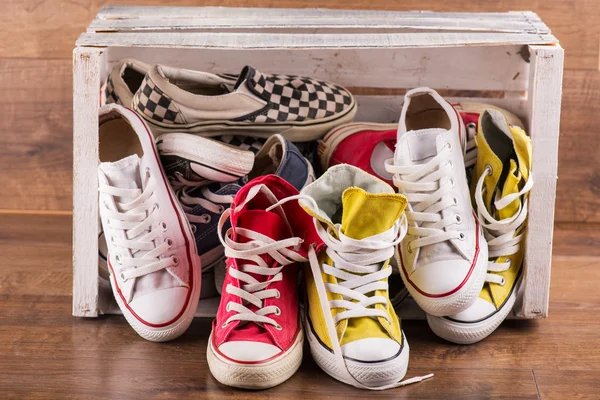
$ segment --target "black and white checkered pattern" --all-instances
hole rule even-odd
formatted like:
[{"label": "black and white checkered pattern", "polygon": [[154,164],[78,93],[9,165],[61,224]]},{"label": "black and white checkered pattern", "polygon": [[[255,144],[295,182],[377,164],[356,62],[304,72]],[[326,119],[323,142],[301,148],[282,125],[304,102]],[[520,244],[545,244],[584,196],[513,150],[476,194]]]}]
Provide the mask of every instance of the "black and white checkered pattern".
[{"label": "black and white checkered pattern", "polygon": [[184,123],[183,119],[179,110],[171,98],[166,95],[161,89],[157,87],[153,81],[146,76],[143,81],[140,90],[136,93],[137,101],[137,107],[138,111],[143,113],[150,118],[158,122],[171,123]]},{"label": "black and white checkered pattern", "polygon": [[310,78],[296,76],[263,74],[250,68],[247,82],[249,89],[269,103],[269,109],[264,112],[248,115],[245,120],[261,123],[270,122],[303,121],[309,119],[315,120],[328,117],[344,111],[350,107],[353,101],[351,94],[340,86]]},{"label": "black and white checkered pattern", "polygon": [[109,104],[114,103],[121,105],[123,105],[120,98],[117,94],[114,85],[111,75],[109,73],[105,86],[105,104]]},{"label": "black and white checkered pattern", "polygon": [[215,138],[220,141],[239,148],[245,150],[252,151],[255,155],[260,150],[266,141],[266,139],[256,138],[245,136],[224,135]]}]

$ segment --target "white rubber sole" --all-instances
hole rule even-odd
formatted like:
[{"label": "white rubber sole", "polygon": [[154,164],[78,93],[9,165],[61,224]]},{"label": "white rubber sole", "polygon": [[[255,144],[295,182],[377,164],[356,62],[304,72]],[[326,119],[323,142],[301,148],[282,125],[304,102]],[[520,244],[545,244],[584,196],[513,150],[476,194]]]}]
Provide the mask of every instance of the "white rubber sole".
[{"label": "white rubber sole", "polygon": [[157,138],[157,147],[161,155],[173,155],[189,160],[194,163],[193,168],[197,174],[211,180],[222,182],[233,182],[244,176],[250,172],[254,164],[254,157],[253,153],[218,141],[205,138],[184,133],[174,133],[163,134]]},{"label": "white rubber sole", "polygon": [[268,138],[275,134],[280,134],[287,139],[293,142],[305,142],[319,139],[329,131],[337,126],[351,121],[356,113],[357,108],[355,100],[352,105],[344,114],[336,115],[316,121],[312,120],[299,122],[279,123],[271,123],[263,124],[259,123],[224,121],[215,121],[184,125],[185,124],[167,124],[158,122],[150,119],[141,112],[137,111],[141,115],[151,128],[155,137],[166,133],[175,132],[181,132],[190,133],[206,137],[226,135],[238,135],[249,136],[259,138]]},{"label": "white rubber sole", "polygon": [[302,361],[303,351],[304,335],[301,328],[296,339],[291,348],[273,360],[264,363],[252,364],[237,363],[223,357],[214,350],[212,346],[212,332],[209,338],[209,342],[207,348],[207,359],[210,371],[217,381],[227,386],[245,389],[267,389],[279,385],[288,379],[297,371],[300,366]]},{"label": "white rubber sole", "polygon": [[320,143],[317,151],[322,168],[327,169],[330,165],[332,154],[339,144],[348,137],[364,130],[386,131],[387,130],[397,130],[398,124],[366,123],[349,123],[335,128],[325,135]]},{"label": "white rubber sole", "polygon": [[122,300],[113,283],[113,277],[110,278],[111,286],[115,300],[130,326],[143,338],[149,341],[156,342],[163,342],[175,339],[181,335],[187,330],[193,319],[197,308],[200,295],[201,286],[200,259],[196,254],[193,258],[193,271],[194,287],[186,308],[178,320],[171,324],[163,327],[157,328],[151,327],[141,322],[131,313]]},{"label": "white rubber sole", "polygon": [[355,386],[355,382],[349,380],[345,372],[344,367],[359,383],[369,387],[379,387],[389,385],[400,382],[406,374],[409,360],[409,346],[404,335],[404,345],[401,352],[398,356],[391,360],[378,363],[363,363],[351,360],[345,359],[345,366],[339,365],[333,353],[323,346],[313,333],[307,320],[305,325],[311,352],[313,358],[317,364],[322,370],[335,379],[349,385]]},{"label": "white rubber sole", "polygon": [[460,290],[448,296],[437,298],[425,296],[418,292],[409,282],[402,269],[400,271],[403,280],[411,295],[423,311],[434,316],[444,316],[453,315],[463,311],[473,304],[481,292],[487,272],[488,260],[488,247],[482,235],[480,238],[480,253],[473,271],[467,281]]},{"label": "white rubber sole", "polygon": [[438,317],[427,315],[427,320],[430,327],[437,336],[451,342],[458,344],[472,344],[481,341],[494,332],[505,319],[511,311],[516,301],[516,290],[514,290],[510,297],[502,307],[494,314],[490,317],[482,321],[473,323],[463,323],[443,317]]}]

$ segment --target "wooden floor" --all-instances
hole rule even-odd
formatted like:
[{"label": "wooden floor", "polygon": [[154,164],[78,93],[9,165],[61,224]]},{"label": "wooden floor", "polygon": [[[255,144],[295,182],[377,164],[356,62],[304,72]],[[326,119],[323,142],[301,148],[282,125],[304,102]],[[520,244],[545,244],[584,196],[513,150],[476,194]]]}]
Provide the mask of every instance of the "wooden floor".
[{"label": "wooden floor", "polygon": [[555,235],[555,253],[552,277],[550,318],[538,321],[507,321],[485,342],[471,346],[452,345],[436,338],[424,321],[409,321],[402,324],[412,350],[407,377],[433,372],[435,377],[427,381],[406,387],[373,394],[344,385],[330,378],[317,367],[306,350],[302,367],[292,379],[276,388],[260,392],[235,390],[221,385],[212,378],[207,367],[205,350],[210,329],[210,320],[196,319],[184,337],[167,344],[149,343],[137,336],[122,317],[105,317],[94,319],[71,318],[71,221],[69,215],[5,215],[0,216],[0,319],[0,398],[88,399],[93,398],[128,399],[168,398],[231,399],[271,398],[280,400],[301,398],[456,399],[502,398],[507,399],[599,399],[600,395],[600,257],[562,255],[586,248],[572,241],[573,231],[559,226]]}]

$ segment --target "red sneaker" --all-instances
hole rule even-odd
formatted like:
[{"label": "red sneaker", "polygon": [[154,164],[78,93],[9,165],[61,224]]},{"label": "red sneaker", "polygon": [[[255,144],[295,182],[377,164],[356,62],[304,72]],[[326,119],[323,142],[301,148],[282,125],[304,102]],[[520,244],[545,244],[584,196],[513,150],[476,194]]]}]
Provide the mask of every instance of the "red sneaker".
[{"label": "red sneaker", "polygon": [[[221,301],[208,344],[207,357],[210,371],[219,382],[229,386],[251,389],[262,389],[276,386],[292,376],[301,364],[304,337],[300,320],[297,282],[300,263],[307,261],[307,252],[311,243],[321,243],[311,219],[300,207],[295,199],[276,205],[279,201],[288,197],[298,195],[298,191],[283,179],[272,174],[253,179],[238,192],[230,209],[224,212],[219,222],[218,232],[225,249],[227,271],[223,287]],[[223,239],[222,230],[227,217],[231,217],[231,226]]]},{"label": "red sneaker", "polygon": [[[318,152],[323,171],[334,165],[346,163],[357,167],[393,185],[392,175],[385,171],[384,164],[385,160],[393,157],[396,142],[397,124],[359,123],[349,123],[333,129],[325,136],[319,145]],[[506,116],[510,125],[525,127],[520,119],[510,112],[488,104],[469,102],[460,102],[453,105],[462,118],[468,132],[468,141],[465,157],[465,167],[470,168],[475,164],[477,153],[474,142],[479,116],[486,108],[498,109]]]}]

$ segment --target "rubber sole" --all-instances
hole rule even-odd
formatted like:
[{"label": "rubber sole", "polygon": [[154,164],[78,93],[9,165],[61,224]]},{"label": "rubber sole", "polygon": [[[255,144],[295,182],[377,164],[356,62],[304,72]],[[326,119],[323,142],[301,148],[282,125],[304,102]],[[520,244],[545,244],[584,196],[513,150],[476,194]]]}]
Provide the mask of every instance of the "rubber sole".
[{"label": "rubber sole", "polygon": [[129,310],[124,304],[113,283],[113,277],[110,279],[112,291],[116,301],[127,321],[130,325],[140,336],[149,341],[156,342],[163,342],[175,339],[181,335],[187,330],[193,319],[196,311],[200,295],[201,287],[200,258],[196,256],[193,268],[194,273],[193,280],[195,282],[192,293],[185,310],[179,319],[174,323],[164,327],[156,328],[150,327],[138,320]]},{"label": "rubber sole", "polygon": [[356,113],[357,107],[355,101],[352,106],[343,114],[335,115],[318,121],[312,120],[293,123],[277,123],[263,124],[246,122],[220,121],[212,121],[186,125],[180,124],[165,124],[150,119],[137,109],[136,110],[150,126],[155,137],[159,136],[166,133],[181,132],[189,133],[205,137],[209,137],[225,135],[238,135],[249,136],[259,138],[268,138],[275,134],[280,134],[287,139],[293,142],[305,142],[319,139],[332,129],[338,126],[351,121]]},{"label": "rubber sole", "polygon": [[443,317],[438,317],[427,315],[427,320],[430,327],[437,336],[451,342],[458,344],[472,344],[480,341],[484,339],[496,330],[499,326],[506,318],[514,306],[516,299],[516,291],[514,291],[504,305],[494,314],[488,318],[482,321],[474,323],[463,323]]},{"label": "rubber sole", "polygon": [[271,388],[280,384],[287,380],[297,371],[300,366],[302,361],[303,351],[304,335],[301,328],[296,339],[291,348],[273,360],[263,363],[251,364],[237,363],[222,356],[213,349],[212,342],[212,332],[209,338],[209,342],[207,348],[207,359],[210,371],[217,381],[227,386],[245,389],[254,389],[258,390]]},{"label": "rubber sole", "polygon": [[195,173],[208,179],[221,182],[233,182],[244,176],[250,172],[254,164],[254,156],[252,152],[214,140],[184,133],[174,133],[163,134],[157,138],[157,147],[161,155],[171,155],[180,157],[190,161]]},{"label": "rubber sole", "polygon": [[[395,358],[391,360],[378,363],[363,363],[351,360],[344,359],[345,363],[345,367],[338,364],[334,355],[329,349],[325,348],[312,332],[311,328],[306,328],[307,334],[311,352],[313,358],[317,364],[322,370],[335,379],[349,385],[355,386],[355,382],[349,380],[346,373],[342,368],[347,368],[347,370],[357,381],[365,386],[372,387],[379,387],[389,385],[400,382],[406,374],[409,360],[409,346],[404,335],[404,345],[400,354]],[[309,327],[309,322],[305,320],[305,326]]]},{"label": "rubber sole", "polygon": [[488,259],[488,252],[486,240],[481,235],[480,240],[480,250],[476,264],[469,278],[462,288],[449,296],[438,298],[428,297],[419,293],[407,279],[402,268],[400,270],[402,278],[411,295],[423,311],[434,316],[444,316],[453,315],[465,310],[477,299],[485,281],[485,277],[487,273]]}]

